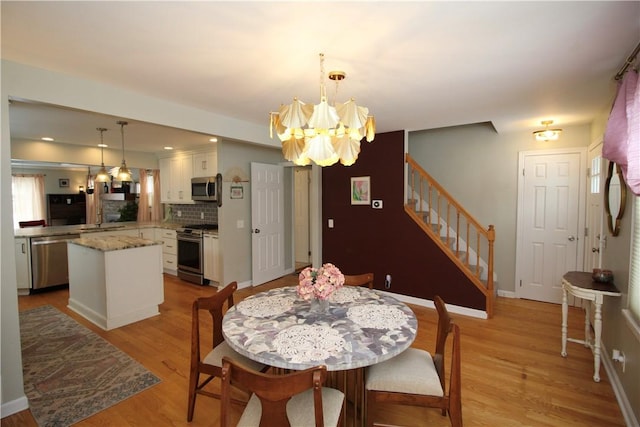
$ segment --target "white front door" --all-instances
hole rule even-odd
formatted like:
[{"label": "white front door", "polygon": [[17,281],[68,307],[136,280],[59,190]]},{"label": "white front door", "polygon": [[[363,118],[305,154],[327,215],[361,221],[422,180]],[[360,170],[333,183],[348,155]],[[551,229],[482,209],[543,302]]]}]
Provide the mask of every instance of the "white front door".
[{"label": "white front door", "polygon": [[603,227],[604,210],[603,205],[603,192],[605,176],[603,169],[602,146],[602,141],[590,146],[588,153],[588,162],[589,166],[587,200],[587,233],[585,245],[585,260],[584,271],[590,271],[601,266],[601,256],[605,241]]},{"label": "white front door", "polygon": [[567,272],[581,269],[583,248],[582,244],[584,221],[584,193],[583,188],[586,157],[586,148],[526,152],[520,153],[519,171],[518,220],[516,283],[516,295],[521,298],[557,303],[561,303],[561,277]]},{"label": "white front door", "polygon": [[284,168],[278,165],[251,163],[251,182],[252,230],[252,285],[255,286],[283,276],[285,274],[284,257],[284,184],[283,180]]}]

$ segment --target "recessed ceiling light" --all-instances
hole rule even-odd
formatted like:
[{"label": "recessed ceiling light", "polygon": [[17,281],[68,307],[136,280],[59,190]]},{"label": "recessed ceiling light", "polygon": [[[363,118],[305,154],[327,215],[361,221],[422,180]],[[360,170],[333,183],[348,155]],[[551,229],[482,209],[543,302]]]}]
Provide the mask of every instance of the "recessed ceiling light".
[{"label": "recessed ceiling light", "polygon": [[218,138],[216,137],[212,137],[208,140],[211,142],[218,142]]},{"label": "recessed ceiling light", "polygon": [[173,147],[169,146],[165,146],[164,149],[167,150],[173,150]]},{"label": "recessed ceiling light", "polygon": [[54,141],[54,138],[50,137],[42,137],[41,140],[46,141]]},{"label": "recessed ceiling light", "polygon": [[109,146],[106,144],[101,144],[103,143],[99,144],[98,143],[98,147],[100,147],[105,148]]}]

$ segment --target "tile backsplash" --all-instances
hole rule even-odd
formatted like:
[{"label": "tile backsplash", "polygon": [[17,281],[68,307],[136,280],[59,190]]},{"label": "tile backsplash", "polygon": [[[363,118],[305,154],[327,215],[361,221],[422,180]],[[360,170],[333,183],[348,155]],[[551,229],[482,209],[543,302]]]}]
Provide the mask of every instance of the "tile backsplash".
[{"label": "tile backsplash", "polygon": [[[181,224],[197,224],[201,223],[214,224],[218,224],[218,209],[216,203],[198,203],[194,204],[164,204],[164,219],[169,222],[173,222]],[[127,201],[121,201],[105,200],[103,204],[104,222],[111,222],[116,221],[119,216],[119,210],[126,205]]]},{"label": "tile backsplash", "polygon": [[182,224],[197,224],[201,223],[214,224],[218,224],[218,208],[216,203],[197,203],[195,204],[165,204],[165,209],[164,213],[166,221],[174,222]]}]

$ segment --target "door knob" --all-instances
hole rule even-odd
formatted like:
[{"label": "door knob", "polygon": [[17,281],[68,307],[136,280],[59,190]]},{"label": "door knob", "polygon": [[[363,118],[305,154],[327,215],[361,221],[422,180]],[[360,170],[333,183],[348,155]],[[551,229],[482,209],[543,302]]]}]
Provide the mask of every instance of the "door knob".
[{"label": "door knob", "polygon": [[570,241],[574,241],[576,240],[575,236],[572,235],[568,237],[569,242]]},{"label": "door knob", "polygon": [[597,248],[593,247],[592,250],[593,253],[597,253],[601,252],[599,250],[599,248]]},{"label": "door knob", "polygon": [[253,230],[252,231],[252,232],[257,234],[260,233],[260,229],[255,228],[257,229]]}]

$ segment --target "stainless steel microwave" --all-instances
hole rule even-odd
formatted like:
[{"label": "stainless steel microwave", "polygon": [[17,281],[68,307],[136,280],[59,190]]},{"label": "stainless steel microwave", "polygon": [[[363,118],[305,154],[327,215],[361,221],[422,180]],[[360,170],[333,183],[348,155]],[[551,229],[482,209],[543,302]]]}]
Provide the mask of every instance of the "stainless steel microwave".
[{"label": "stainless steel microwave", "polygon": [[217,177],[198,177],[191,179],[191,193],[193,201],[203,201],[216,202],[217,200],[218,185],[219,185]]}]

